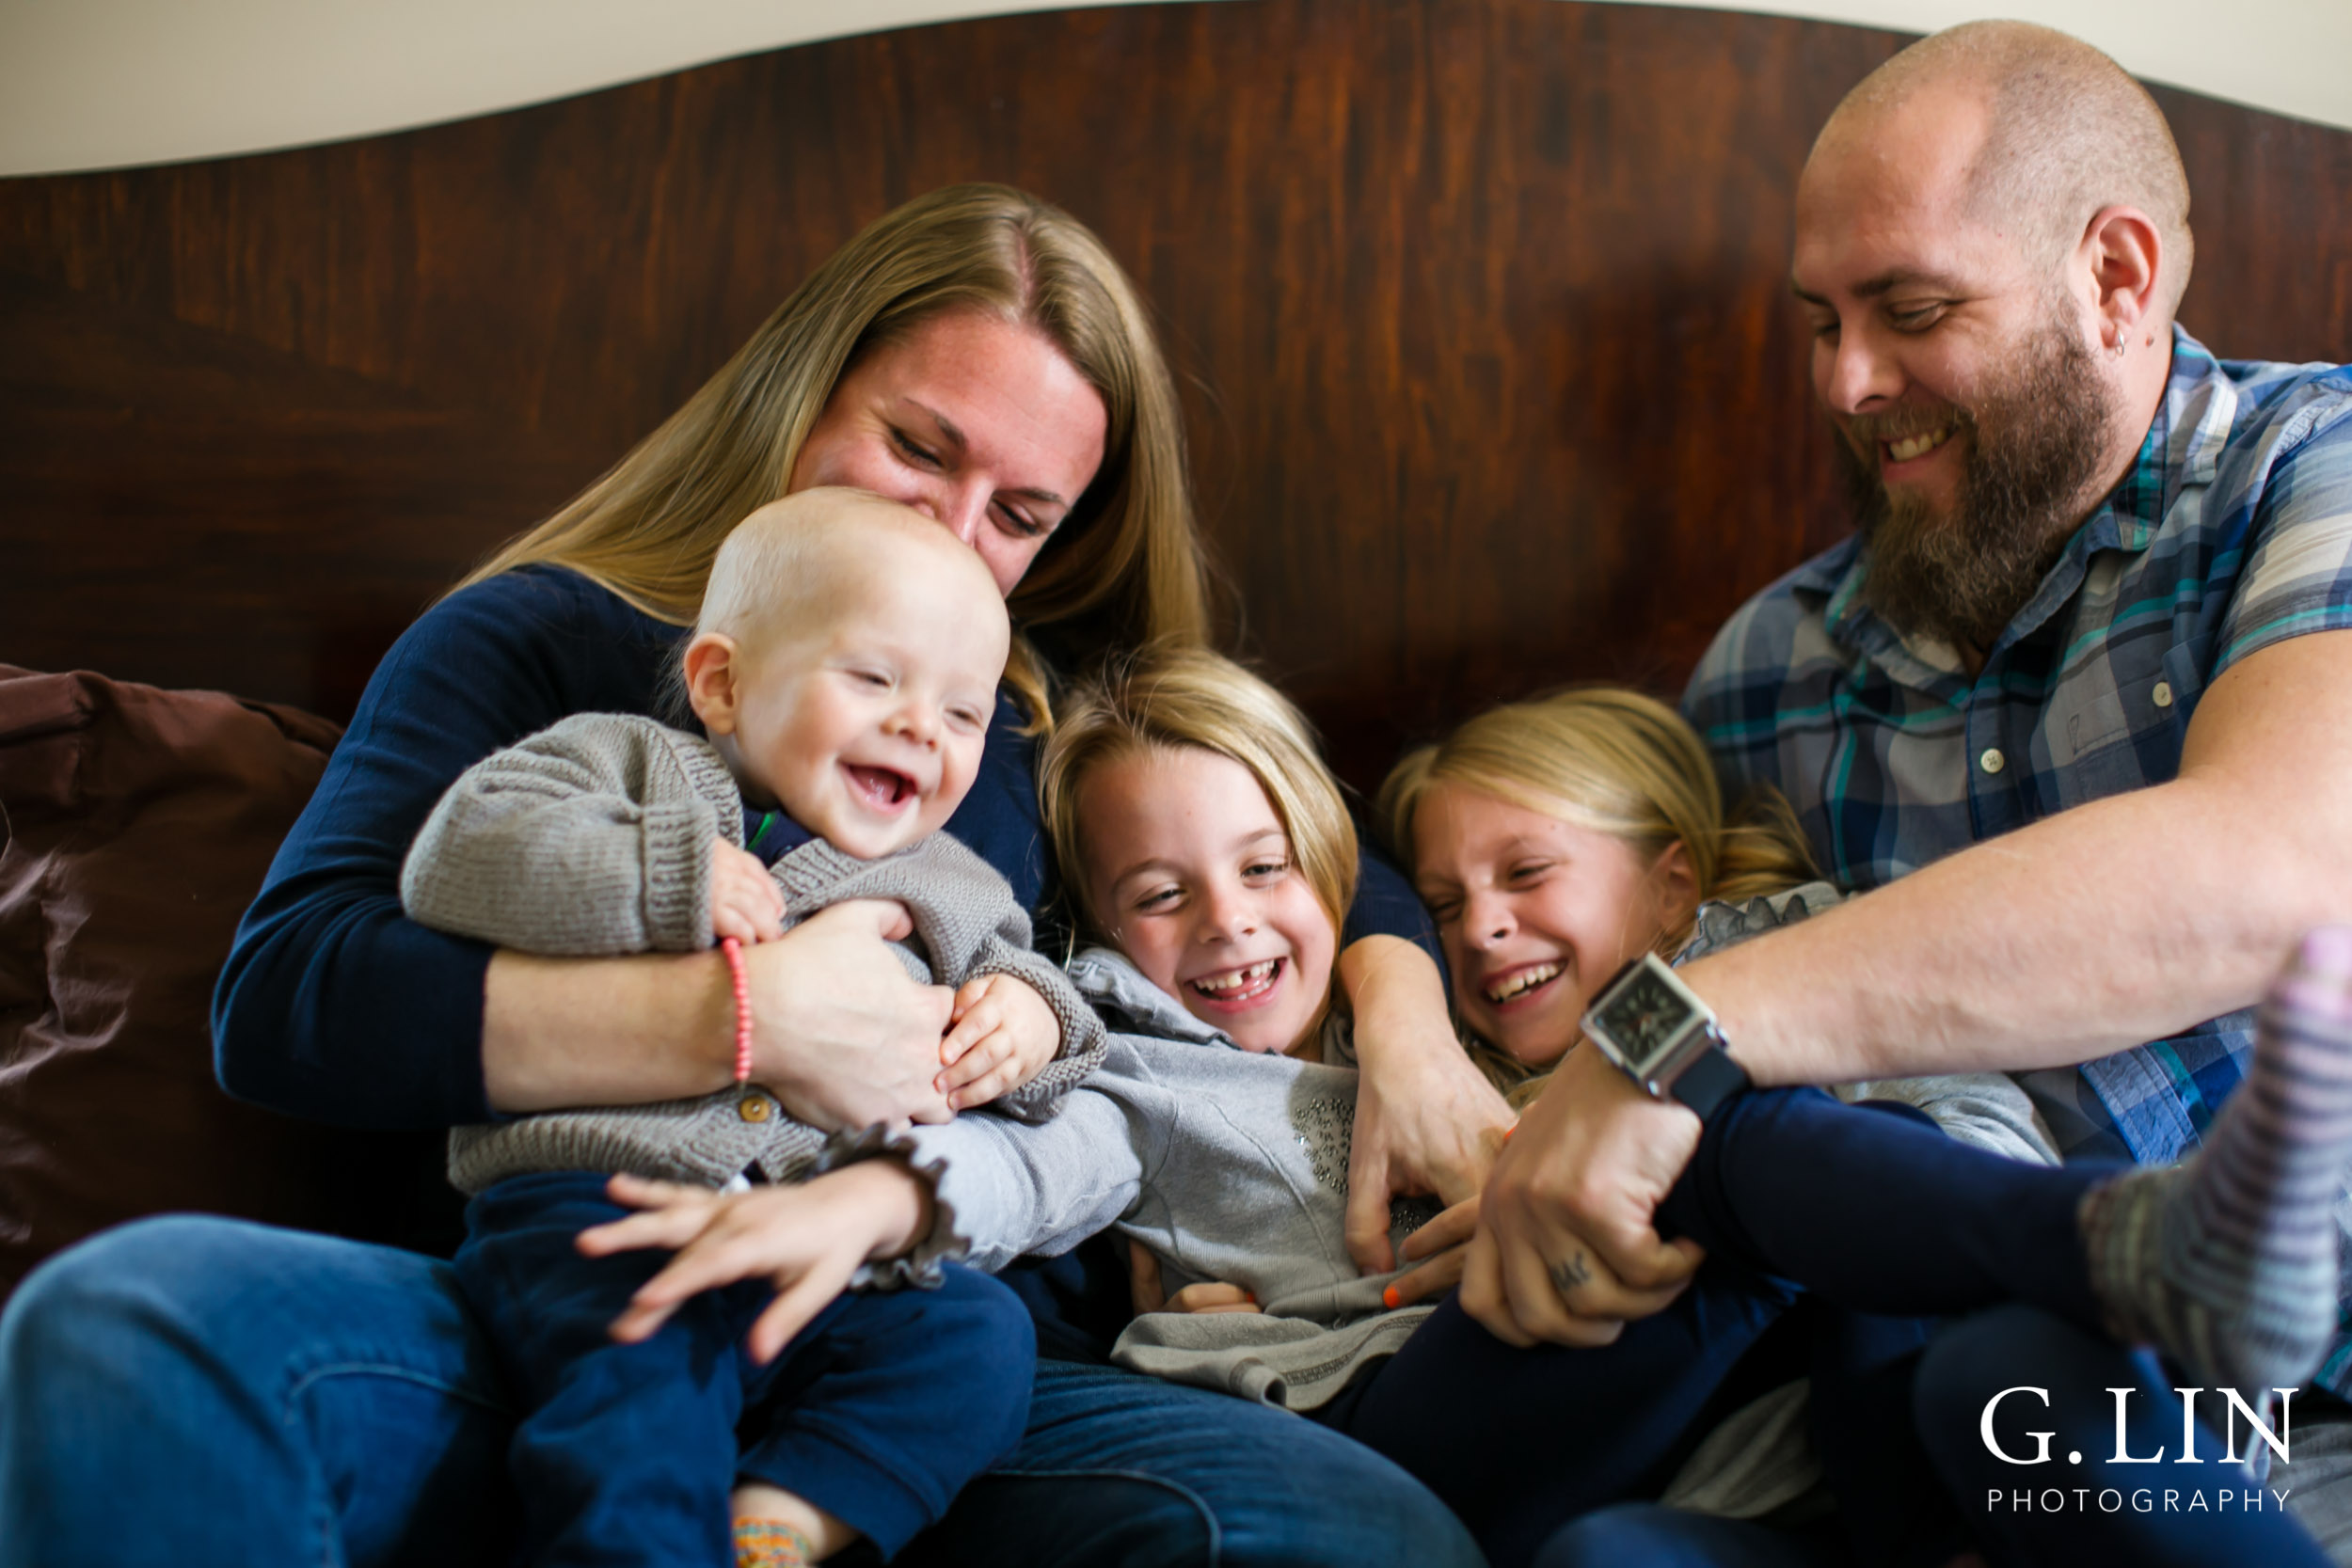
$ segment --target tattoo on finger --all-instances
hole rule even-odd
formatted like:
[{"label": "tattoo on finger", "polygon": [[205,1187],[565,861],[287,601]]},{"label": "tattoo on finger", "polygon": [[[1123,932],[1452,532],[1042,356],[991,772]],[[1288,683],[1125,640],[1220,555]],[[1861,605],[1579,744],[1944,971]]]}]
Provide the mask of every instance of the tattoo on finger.
[{"label": "tattoo on finger", "polygon": [[1574,1289],[1589,1283],[1593,1275],[1584,1253],[1581,1249],[1569,1259],[1550,1265],[1549,1275],[1557,1291],[1565,1297]]}]

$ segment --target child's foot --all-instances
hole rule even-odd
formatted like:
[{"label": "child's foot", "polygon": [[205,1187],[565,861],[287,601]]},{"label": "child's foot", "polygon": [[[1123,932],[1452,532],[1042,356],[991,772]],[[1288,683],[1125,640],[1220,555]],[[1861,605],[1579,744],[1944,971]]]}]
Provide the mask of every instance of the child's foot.
[{"label": "child's foot", "polygon": [[2259,1012],[2257,1041],[2247,1076],[2216,1118],[2201,1151],[2178,1167],[2128,1173],[2086,1194],[2077,1212],[2094,1289],[2119,1338],[2154,1344],[2206,1387],[2233,1387],[2259,1411],[2272,1389],[2297,1386],[2319,1365],[2337,1325],[2337,1228],[2333,1210],[2352,1151],[2352,926],[2312,932]]},{"label": "child's foot", "polygon": [[791,1525],[774,1519],[737,1518],[733,1527],[736,1568],[811,1568],[819,1561],[815,1542]]},{"label": "child's foot", "polygon": [[857,1539],[859,1532],[841,1520],[798,1496],[766,1481],[739,1478],[730,1498],[737,1568],[808,1568],[828,1559]]}]

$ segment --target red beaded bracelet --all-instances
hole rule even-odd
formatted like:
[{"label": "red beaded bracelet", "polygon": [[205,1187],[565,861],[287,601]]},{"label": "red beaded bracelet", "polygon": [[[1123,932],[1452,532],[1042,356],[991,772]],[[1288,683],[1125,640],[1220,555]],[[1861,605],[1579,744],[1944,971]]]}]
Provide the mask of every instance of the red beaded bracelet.
[{"label": "red beaded bracelet", "polygon": [[735,1043],[735,1078],[738,1083],[749,1082],[751,1074],[753,1053],[753,1021],[746,973],[739,940],[727,936],[719,943],[730,968],[736,1023]]}]

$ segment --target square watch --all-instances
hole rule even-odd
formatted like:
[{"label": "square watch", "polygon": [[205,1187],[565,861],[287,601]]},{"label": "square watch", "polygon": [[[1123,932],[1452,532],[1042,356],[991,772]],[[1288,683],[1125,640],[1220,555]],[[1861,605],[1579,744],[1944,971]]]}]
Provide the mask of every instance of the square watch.
[{"label": "square watch", "polygon": [[1747,1075],[1729,1056],[1714,1013],[1659,957],[1646,953],[1626,964],[1600,990],[1581,1022],[1584,1033],[1606,1056],[1654,1098],[1674,1097],[1705,1117],[1726,1098],[1751,1087]]}]

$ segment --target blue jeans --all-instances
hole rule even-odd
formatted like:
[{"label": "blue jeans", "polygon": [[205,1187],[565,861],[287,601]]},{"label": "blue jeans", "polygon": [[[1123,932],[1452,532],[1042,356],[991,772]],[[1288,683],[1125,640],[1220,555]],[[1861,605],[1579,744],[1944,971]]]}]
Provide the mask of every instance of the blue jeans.
[{"label": "blue jeans", "polygon": [[[457,1568],[505,1563],[516,1543],[516,1507],[504,1456],[515,1427],[507,1390],[447,1264],[412,1254],[222,1219],[179,1216],[140,1222],[90,1240],[36,1270],[0,1315],[0,1568],[103,1561],[120,1567],[416,1564]],[[1038,1568],[1293,1568],[1391,1563],[1425,1568],[1478,1568],[1470,1538],[1424,1488],[1365,1449],[1295,1417],[1101,1367],[1041,1363],[1023,1443],[900,1555],[901,1563]]]},{"label": "blue jeans", "polygon": [[[608,1326],[672,1255],[656,1249],[584,1258],[573,1244],[581,1230],[626,1216],[596,1172],[539,1172],[495,1183],[469,1206],[469,1236],[453,1261],[463,1292],[493,1340],[523,1412],[508,1455],[522,1498],[523,1556],[534,1565],[731,1563],[729,1493],[739,1473],[789,1491],[858,1530],[886,1559],[943,1514],[951,1497],[1021,1436],[1036,1364],[1028,1311],[995,1279],[950,1263],[939,1288],[838,1296],[767,1366],[752,1362],[743,1340],[772,1295],[763,1281],[698,1293],[643,1342],[612,1340]],[[739,1455],[738,1424],[749,1408],[748,1437]]]},{"label": "blue jeans", "polygon": [[1588,1514],[1554,1533],[1533,1560],[1532,1568],[1845,1568],[1854,1561],[1835,1521],[1820,1521],[1794,1528],[1779,1528],[1749,1522],[1692,1513],[1653,1503],[1624,1503]]}]

